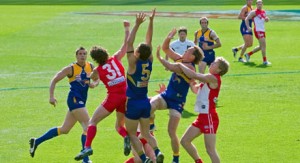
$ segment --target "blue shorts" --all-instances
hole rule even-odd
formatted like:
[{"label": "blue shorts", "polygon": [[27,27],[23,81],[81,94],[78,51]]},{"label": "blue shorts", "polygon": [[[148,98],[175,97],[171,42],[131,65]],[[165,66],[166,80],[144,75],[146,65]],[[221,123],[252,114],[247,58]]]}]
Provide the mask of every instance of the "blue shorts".
[{"label": "blue shorts", "polygon": [[[247,31],[247,28],[245,23],[241,23],[240,27],[240,31],[242,35],[253,35],[252,31]],[[250,27],[251,27],[251,26],[250,25]]]},{"label": "blue shorts", "polygon": [[167,107],[168,109],[172,109],[177,110],[181,115],[184,109],[184,102],[177,101],[167,97],[165,93],[164,95],[162,92],[161,96],[165,101],[167,103]]},{"label": "blue shorts", "polygon": [[85,107],[86,102],[87,101],[81,98],[82,97],[77,97],[72,94],[70,94],[68,95],[67,104],[69,108],[69,111],[75,110],[76,109]]},{"label": "blue shorts", "polygon": [[214,63],[215,57],[215,52],[212,50],[208,51],[204,51],[204,57],[202,61],[207,63],[207,65],[210,65],[213,61]]},{"label": "blue shorts", "polygon": [[141,118],[149,118],[150,116],[151,107],[150,102],[148,98],[138,99],[132,99],[128,98],[127,103],[126,110],[125,114],[126,118],[130,119],[137,120]]}]

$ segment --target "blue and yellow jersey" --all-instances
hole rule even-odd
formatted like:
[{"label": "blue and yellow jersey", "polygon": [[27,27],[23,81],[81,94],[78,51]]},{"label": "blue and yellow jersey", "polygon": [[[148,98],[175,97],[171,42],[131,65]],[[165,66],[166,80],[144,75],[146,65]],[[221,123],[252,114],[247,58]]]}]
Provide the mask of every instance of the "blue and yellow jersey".
[{"label": "blue and yellow jersey", "polygon": [[148,84],[150,77],[152,69],[152,63],[150,60],[142,61],[143,60],[138,60],[136,64],[136,70],[134,74],[128,74],[127,72],[127,88],[126,93],[127,97],[140,99],[143,98],[147,98],[148,88]]},{"label": "blue and yellow jersey", "polygon": [[[252,10],[252,6],[250,6],[250,7],[246,5],[242,8],[246,7],[247,8],[247,12],[245,13],[245,17],[249,16],[248,15]],[[250,19],[249,22],[250,28],[252,25],[252,19]],[[242,24],[246,26],[245,24],[245,20],[242,20]]]},{"label": "blue and yellow jersey", "polygon": [[[189,90],[190,84],[189,84],[191,79],[189,78],[183,73],[182,74],[172,73],[171,77],[168,84],[167,88],[165,92],[163,92],[164,96],[166,96],[171,99],[175,101],[181,102],[185,103],[187,94]],[[192,63],[191,64],[194,66]]]},{"label": "blue and yellow jersey", "polygon": [[214,51],[213,49],[207,50],[203,50],[202,47],[203,43],[207,43],[209,47],[210,46],[214,45],[214,43],[215,42],[210,36],[210,35],[213,30],[212,30],[208,28],[205,32],[202,32],[202,31],[200,28],[197,32],[198,46],[202,49],[205,54],[209,52]]},{"label": "blue and yellow jersey", "polygon": [[70,88],[70,93],[74,94],[74,96],[80,97],[84,100],[86,101],[87,97],[88,88],[89,88],[90,79],[89,77],[93,70],[93,66],[90,62],[86,62],[85,65],[86,66],[81,67],[81,66],[75,63],[73,63],[70,65],[72,69],[72,76],[68,76],[69,80]]}]

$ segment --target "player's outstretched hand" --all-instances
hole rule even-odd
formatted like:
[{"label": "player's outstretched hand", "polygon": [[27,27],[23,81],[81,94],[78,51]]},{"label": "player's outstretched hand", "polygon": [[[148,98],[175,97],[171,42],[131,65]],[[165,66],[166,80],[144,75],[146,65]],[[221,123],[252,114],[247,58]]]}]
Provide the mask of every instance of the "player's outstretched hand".
[{"label": "player's outstretched hand", "polygon": [[124,20],[123,23],[124,27],[127,28],[125,27],[130,27],[130,22],[128,20]]},{"label": "player's outstretched hand", "polygon": [[156,90],[155,92],[160,94],[161,93],[166,90],[166,87],[164,83],[160,83],[162,84],[159,84],[159,90]]},{"label": "player's outstretched hand", "polygon": [[146,19],[145,20],[146,14],[144,13],[138,13],[136,16],[136,24],[139,25],[143,23]]},{"label": "player's outstretched hand", "polygon": [[152,13],[149,18],[150,18],[150,21],[154,21],[153,20],[156,14],[156,9],[155,7],[152,11]]},{"label": "player's outstretched hand", "polygon": [[173,39],[173,38],[175,35],[177,31],[176,28],[174,28],[169,32],[168,37],[168,38]]}]

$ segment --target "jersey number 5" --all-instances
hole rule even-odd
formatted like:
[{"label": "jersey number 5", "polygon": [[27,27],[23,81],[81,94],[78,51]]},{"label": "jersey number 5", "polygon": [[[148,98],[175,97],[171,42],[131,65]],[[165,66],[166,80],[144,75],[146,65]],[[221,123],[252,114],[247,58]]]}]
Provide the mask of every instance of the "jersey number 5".
[{"label": "jersey number 5", "polygon": [[147,75],[145,77],[141,77],[141,80],[144,81],[148,81],[150,77],[151,72],[149,71],[151,70],[145,69],[150,65],[148,64],[142,64],[142,75]]}]

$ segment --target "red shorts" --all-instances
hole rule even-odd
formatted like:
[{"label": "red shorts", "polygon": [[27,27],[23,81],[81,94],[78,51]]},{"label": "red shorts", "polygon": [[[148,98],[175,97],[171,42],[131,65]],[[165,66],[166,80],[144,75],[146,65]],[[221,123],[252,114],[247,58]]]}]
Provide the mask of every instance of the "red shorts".
[{"label": "red shorts", "polygon": [[217,133],[217,129],[219,124],[219,120],[218,115],[217,113],[210,113],[208,114],[199,114],[197,119],[192,123],[193,126],[199,128],[201,133],[208,134],[215,134]]},{"label": "red shorts", "polygon": [[267,37],[265,35],[265,32],[259,31],[254,31],[255,35],[255,37],[258,39]]},{"label": "red shorts", "polygon": [[104,101],[103,100],[102,105],[107,111],[112,112],[116,109],[117,112],[125,113],[125,106],[127,98],[125,93],[124,95],[113,93],[115,94],[108,94],[108,95]]}]

